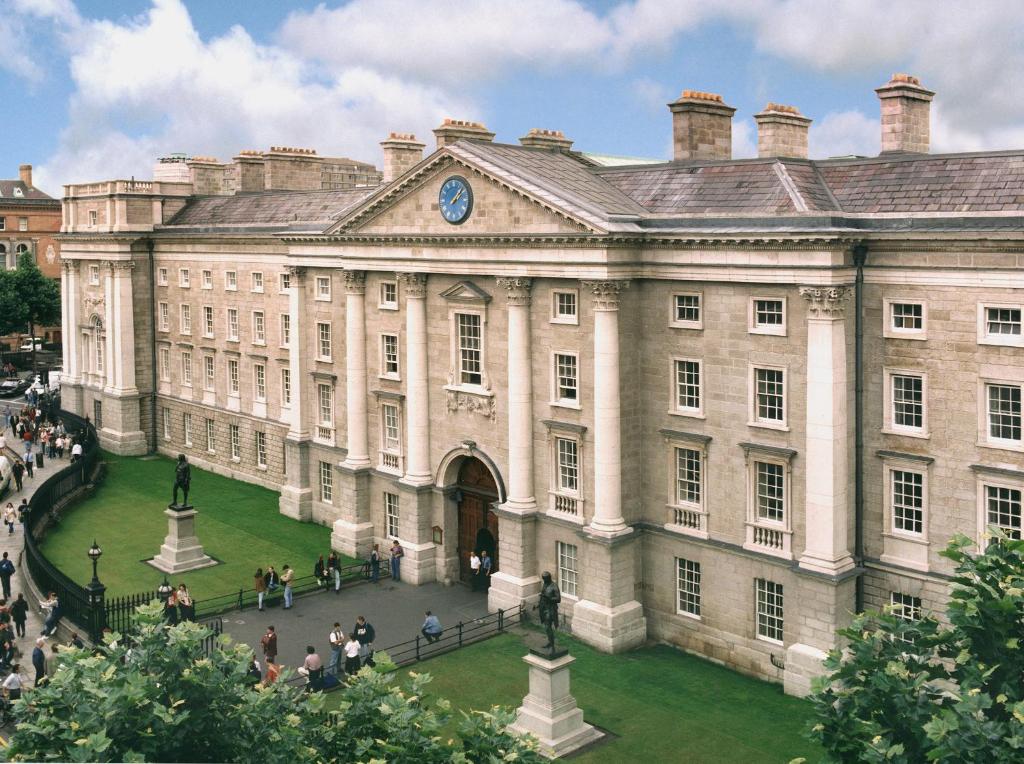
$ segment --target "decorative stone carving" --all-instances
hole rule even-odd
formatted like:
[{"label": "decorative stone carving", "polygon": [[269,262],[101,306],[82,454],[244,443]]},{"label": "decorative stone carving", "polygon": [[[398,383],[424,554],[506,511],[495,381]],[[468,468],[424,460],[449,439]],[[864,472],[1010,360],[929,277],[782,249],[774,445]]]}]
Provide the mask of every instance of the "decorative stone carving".
[{"label": "decorative stone carving", "polygon": [[808,301],[809,316],[814,318],[838,319],[843,317],[845,310],[845,303],[852,293],[852,289],[846,286],[829,286],[825,287],[809,286],[799,287],[800,294]]},{"label": "decorative stone carving", "polygon": [[105,298],[101,296],[99,297],[85,297],[83,301],[86,307],[91,307],[97,309],[102,308],[105,304]]},{"label": "decorative stone carving", "polygon": [[72,273],[76,271],[78,265],[77,261],[62,258],[60,262],[63,270],[70,275]]},{"label": "decorative stone carving", "polygon": [[403,272],[396,272],[396,279],[402,284],[406,296],[410,298],[421,298],[425,297],[426,291],[426,274],[421,273]]},{"label": "decorative stone carving", "polygon": [[131,272],[135,267],[134,261],[125,260],[127,261],[105,261],[112,273],[116,274],[119,271]]},{"label": "decorative stone carving", "polygon": [[366,282],[366,272],[358,270],[344,270],[342,273],[344,279],[345,289],[347,294],[361,295],[365,294]]},{"label": "decorative stone carving", "polygon": [[447,411],[452,412],[460,410],[465,410],[471,413],[476,413],[492,420],[496,417],[495,401],[493,395],[482,395],[456,389],[446,389]]},{"label": "decorative stone carving", "polygon": [[600,281],[581,281],[582,287],[591,289],[595,310],[618,310],[620,302],[619,296],[621,291],[629,287],[629,280],[602,280]]},{"label": "decorative stone carving", "polygon": [[56,253],[54,248],[52,244],[47,246],[45,253],[45,257],[47,262],[51,264],[55,262],[56,257]]},{"label": "decorative stone carving", "polygon": [[512,306],[530,306],[531,302],[531,297],[532,279],[524,277],[500,277],[496,279],[498,286],[505,288],[507,292],[508,305]]},{"label": "decorative stone carving", "polygon": [[304,277],[306,270],[306,266],[287,265],[286,270],[294,281],[300,281]]}]

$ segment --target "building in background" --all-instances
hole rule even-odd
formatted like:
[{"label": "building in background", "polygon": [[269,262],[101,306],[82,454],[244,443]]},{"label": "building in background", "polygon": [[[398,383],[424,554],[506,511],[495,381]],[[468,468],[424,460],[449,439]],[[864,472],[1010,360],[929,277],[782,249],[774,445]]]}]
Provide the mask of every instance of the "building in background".
[{"label": "building in background", "polygon": [[876,158],[807,159],[808,118],[792,107],[770,103],[758,116],[758,158],[731,159],[732,108],[715,94],[686,91],[671,107],[674,160],[633,164],[579,151],[558,131],[533,130],[516,145],[502,145],[480,124],[448,120],[435,131],[438,148],[427,156],[413,135],[393,134],[384,142],[384,175],[379,186],[323,190],[323,166],[308,149],[241,154],[228,166],[194,160],[163,163],[153,183],[119,180],[64,187],[65,406],[94,417],[104,446],[120,453],[186,453],[194,464],[280,491],[282,513],[332,526],[334,548],[364,558],[371,544],[399,537],[406,553],[402,576],[413,583],[464,578],[472,550],[486,548],[497,560],[488,599],[493,609],[533,601],[544,569],[556,575],[572,632],[602,650],[623,651],[649,638],[670,642],[803,694],[855,608],[893,606],[905,619],[945,608],[951,564],[938,555],[955,532],[982,539],[989,524],[1021,536],[1024,475],[1021,399],[1024,382],[1024,150],[929,156],[930,91],[903,74],[881,87],[882,151]]}]

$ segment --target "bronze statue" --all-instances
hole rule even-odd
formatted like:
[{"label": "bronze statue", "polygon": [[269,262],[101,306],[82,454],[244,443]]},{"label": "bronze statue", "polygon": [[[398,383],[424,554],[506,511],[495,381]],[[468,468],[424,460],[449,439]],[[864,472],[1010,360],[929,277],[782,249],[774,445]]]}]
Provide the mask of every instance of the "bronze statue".
[{"label": "bronze statue", "polygon": [[558,625],[559,619],[558,607],[561,597],[558,587],[553,581],[550,572],[545,571],[542,575],[542,586],[538,605],[540,622],[546,627],[548,642],[544,647],[555,651],[555,630]]},{"label": "bronze statue", "polygon": [[[175,470],[175,481],[173,491],[173,495],[172,506],[186,506],[188,505],[188,499],[190,484],[190,467],[184,454],[179,454]],[[183,492],[183,503],[178,505],[178,495],[179,487]]]}]

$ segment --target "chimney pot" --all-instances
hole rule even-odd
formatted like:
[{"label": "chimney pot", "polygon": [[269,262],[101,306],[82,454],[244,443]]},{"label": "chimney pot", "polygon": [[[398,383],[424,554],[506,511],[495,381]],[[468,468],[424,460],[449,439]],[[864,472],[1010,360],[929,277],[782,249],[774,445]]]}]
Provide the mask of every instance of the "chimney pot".
[{"label": "chimney pot", "polygon": [[763,111],[754,116],[758,129],[758,157],[763,158],[771,157],[808,158],[808,135],[811,119],[802,115],[797,107],[769,102]]},{"label": "chimney pot", "polygon": [[26,187],[31,188],[32,186],[32,172],[33,166],[30,164],[23,164],[19,166],[19,176],[21,181]]},{"label": "chimney pot", "polygon": [[492,142],[496,134],[488,130],[482,123],[464,120],[445,118],[440,126],[432,131],[437,138],[437,150],[462,139],[469,139]]},{"label": "chimney pot", "polygon": [[519,138],[521,146],[550,149],[565,152],[570,151],[573,141],[565,137],[563,131],[537,128],[532,128],[527,135]]},{"label": "chimney pot", "polygon": [[923,87],[917,77],[908,74],[894,73],[888,83],[875,90],[881,102],[881,153],[928,153],[930,145],[930,105],[935,93]]},{"label": "chimney pot", "polygon": [[396,179],[422,160],[425,144],[416,140],[415,134],[391,132],[388,138],[380,143],[384,156],[382,181],[387,184]]},{"label": "chimney pot", "polygon": [[673,115],[673,156],[675,160],[700,159],[727,160],[731,158],[731,121],[736,109],[725,104],[721,95],[702,91],[684,90],[679,98],[668,105]]}]

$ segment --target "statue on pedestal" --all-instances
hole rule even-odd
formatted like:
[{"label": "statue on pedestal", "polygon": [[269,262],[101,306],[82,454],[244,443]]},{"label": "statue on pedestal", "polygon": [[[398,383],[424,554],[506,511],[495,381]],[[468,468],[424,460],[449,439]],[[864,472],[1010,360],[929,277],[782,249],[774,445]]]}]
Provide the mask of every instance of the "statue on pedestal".
[{"label": "statue on pedestal", "polygon": [[544,647],[555,652],[555,630],[559,622],[558,606],[561,599],[559,588],[553,581],[550,572],[545,571],[542,575],[542,587],[540,592],[538,605],[540,621],[546,628],[548,642]]},{"label": "statue on pedestal", "polygon": [[[188,498],[190,486],[191,471],[190,466],[184,454],[179,454],[177,463],[175,469],[175,481],[173,491],[172,507],[188,506]],[[178,504],[178,493],[180,488],[183,492],[183,500],[182,504]]]}]

